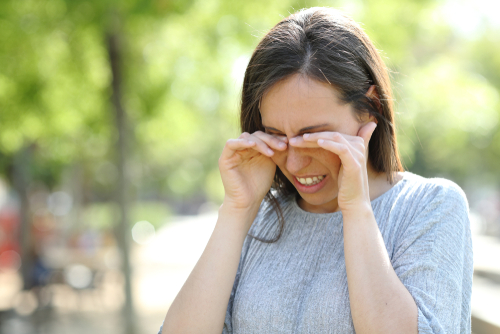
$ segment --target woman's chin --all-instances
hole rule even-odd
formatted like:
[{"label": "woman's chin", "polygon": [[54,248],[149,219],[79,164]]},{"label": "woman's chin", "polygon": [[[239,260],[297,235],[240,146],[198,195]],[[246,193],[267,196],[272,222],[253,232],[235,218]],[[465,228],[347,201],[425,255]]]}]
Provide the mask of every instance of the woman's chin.
[{"label": "woman's chin", "polygon": [[301,208],[306,211],[316,213],[328,213],[338,211],[337,192],[333,196],[329,196],[326,200],[324,195],[322,196],[318,194],[300,194],[301,198],[298,203]]}]

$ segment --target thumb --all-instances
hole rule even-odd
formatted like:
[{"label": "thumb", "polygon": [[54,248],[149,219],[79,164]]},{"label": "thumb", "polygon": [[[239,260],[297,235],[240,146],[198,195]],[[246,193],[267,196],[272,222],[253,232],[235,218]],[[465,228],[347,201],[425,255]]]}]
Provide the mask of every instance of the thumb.
[{"label": "thumb", "polygon": [[369,142],[374,131],[377,126],[378,125],[374,122],[368,122],[368,123],[361,127],[358,132],[357,136],[363,138],[365,145],[365,147],[368,147]]}]

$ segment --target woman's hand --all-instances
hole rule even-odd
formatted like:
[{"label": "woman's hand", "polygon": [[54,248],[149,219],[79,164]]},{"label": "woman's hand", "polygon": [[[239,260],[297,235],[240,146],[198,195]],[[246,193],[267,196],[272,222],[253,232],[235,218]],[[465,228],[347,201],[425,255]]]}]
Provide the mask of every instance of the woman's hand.
[{"label": "woman's hand", "polygon": [[248,209],[258,207],[270,188],[276,171],[276,166],[271,158],[274,154],[273,149],[282,151],[287,149],[287,138],[275,136],[259,131],[252,134],[246,133],[241,134],[237,139],[231,139],[227,141],[219,160],[219,168],[225,192],[224,203],[236,209]]},{"label": "woman's hand", "polygon": [[360,206],[370,204],[367,169],[368,145],[370,139],[376,127],[376,123],[370,122],[360,128],[356,136],[352,136],[336,132],[318,132],[296,137],[290,141],[290,146],[305,147],[320,147],[331,152],[338,155],[341,160],[341,166],[339,171],[338,182],[339,193],[338,194],[338,204],[341,211],[344,212],[359,210]]}]

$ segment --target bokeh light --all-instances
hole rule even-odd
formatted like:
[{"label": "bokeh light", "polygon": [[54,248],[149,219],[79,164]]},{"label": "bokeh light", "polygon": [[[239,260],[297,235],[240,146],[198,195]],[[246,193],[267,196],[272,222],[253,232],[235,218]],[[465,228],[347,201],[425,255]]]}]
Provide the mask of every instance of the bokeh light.
[{"label": "bokeh light", "polygon": [[146,245],[155,235],[155,229],[153,225],[149,222],[147,221],[140,221],[136,223],[135,223],[132,229],[132,237],[135,242],[141,245]]},{"label": "bokeh light", "polygon": [[52,193],[48,198],[47,201],[49,211],[56,216],[62,216],[67,215],[70,211],[72,207],[73,201],[71,196],[65,192],[61,191]]},{"label": "bokeh light", "polygon": [[18,271],[20,268],[22,263],[21,262],[21,258],[19,254],[15,251],[11,250],[7,250],[9,251],[5,251],[0,254],[0,270],[3,271]]},{"label": "bokeh light", "polygon": [[80,264],[73,264],[64,268],[64,276],[67,283],[71,286],[76,289],[83,289],[88,287],[91,285],[93,277],[92,272],[87,266]]}]

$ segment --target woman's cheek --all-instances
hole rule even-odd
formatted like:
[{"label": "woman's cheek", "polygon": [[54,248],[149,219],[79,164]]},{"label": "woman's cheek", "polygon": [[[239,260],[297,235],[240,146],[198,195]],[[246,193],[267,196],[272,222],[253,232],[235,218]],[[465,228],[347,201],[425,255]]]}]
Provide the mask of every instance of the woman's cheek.
[{"label": "woman's cheek", "polygon": [[324,165],[331,171],[334,173],[338,173],[339,169],[340,169],[341,161],[340,157],[336,154],[332,152],[321,149],[322,150],[315,152],[317,153],[315,157],[317,161],[318,161]]},{"label": "woman's cheek", "polygon": [[337,156],[335,156],[332,160],[330,164],[331,165],[331,169],[332,175],[333,173],[335,177],[338,177],[338,175],[340,171],[341,163],[341,159]]},{"label": "woman's cheek", "polygon": [[286,153],[284,152],[278,151],[274,151],[274,155],[271,158],[274,163],[278,166],[282,166],[282,165],[286,159]]}]

